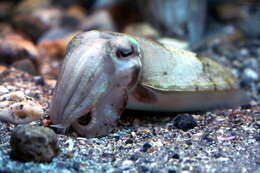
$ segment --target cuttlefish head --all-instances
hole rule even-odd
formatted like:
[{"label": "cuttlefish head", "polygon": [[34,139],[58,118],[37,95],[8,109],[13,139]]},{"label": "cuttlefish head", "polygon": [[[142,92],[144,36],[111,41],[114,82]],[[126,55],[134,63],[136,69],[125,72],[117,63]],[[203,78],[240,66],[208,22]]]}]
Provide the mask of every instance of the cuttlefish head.
[{"label": "cuttlefish head", "polygon": [[139,45],[135,39],[129,36],[121,34],[109,32],[90,31],[82,33],[74,37],[69,44],[67,50],[67,54],[63,63],[51,105],[50,116],[54,126],[64,130],[72,126],[77,133],[85,137],[93,137],[102,136],[107,134],[116,127],[120,115],[126,106],[128,98],[128,93],[136,86],[139,81],[142,68],[141,58],[142,52]]}]

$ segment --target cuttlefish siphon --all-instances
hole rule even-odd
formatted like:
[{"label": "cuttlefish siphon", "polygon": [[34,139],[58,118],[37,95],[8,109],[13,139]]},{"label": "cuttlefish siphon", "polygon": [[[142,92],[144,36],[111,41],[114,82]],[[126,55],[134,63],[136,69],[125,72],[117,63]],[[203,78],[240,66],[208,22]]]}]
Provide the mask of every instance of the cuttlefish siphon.
[{"label": "cuttlefish siphon", "polygon": [[151,111],[185,112],[196,111],[203,111],[216,108],[237,106],[247,102],[246,95],[239,87],[235,78],[229,70],[216,62],[206,57],[199,56],[194,53],[167,45],[142,38],[134,37],[124,34],[112,32],[91,31],[81,33],[73,38],[68,45],[67,52],[57,83],[51,106],[50,115],[53,124],[62,129],[66,129],[72,126],[79,135],[86,137],[94,137],[106,135],[112,131],[116,126],[121,114],[125,108],[140,110]]}]

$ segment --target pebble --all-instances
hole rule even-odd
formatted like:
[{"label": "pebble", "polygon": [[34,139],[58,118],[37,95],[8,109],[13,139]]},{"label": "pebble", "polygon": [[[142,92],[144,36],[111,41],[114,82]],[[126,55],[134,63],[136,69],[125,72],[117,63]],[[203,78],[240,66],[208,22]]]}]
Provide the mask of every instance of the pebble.
[{"label": "pebble", "polygon": [[1,85],[0,86],[0,96],[9,92],[9,90],[5,87]]},{"label": "pebble", "polygon": [[171,158],[175,159],[179,159],[180,157],[180,155],[176,153],[173,153],[171,157]]},{"label": "pebble", "polygon": [[153,146],[151,144],[146,142],[146,144],[145,142],[142,148],[142,151],[145,152],[149,151],[147,150],[149,149]]},{"label": "pebble", "polygon": [[133,168],[134,162],[130,160],[125,160],[122,162],[122,165],[121,169],[126,170],[126,169],[130,169],[132,166]]},{"label": "pebble", "polygon": [[250,68],[246,68],[243,72],[243,74],[245,78],[250,80],[253,81],[258,81],[259,77],[259,74],[257,72]]},{"label": "pebble", "polygon": [[179,173],[182,172],[178,169],[174,168],[170,168],[169,170],[168,168],[168,173]]},{"label": "pebble", "polygon": [[45,85],[45,81],[43,77],[41,76],[35,76],[33,79],[36,85],[44,86]]},{"label": "pebble", "polygon": [[58,153],[57,136],[54,132],[54,131],[49,128],[40,126],[26,125],[22,126],[19,126],[12,132],[10,141],[11,149],[11,158],[25,162],[29,161],[40,162],[50,162]]},{"label": "pebble", "polygon": [[140,37],[149,38],[158,38],[160,34],[159,33],[159,32],[148,23],[133,23],[135,24],[131,24],[127,25],[123,32],[128,34]]},{"label": "pebble", "polygon": [[175,127],[184,131],[187,131],[197,126],[197,123],[193,116],[189,114],[180,114],[176,116],[174,120],[174,125]]},{"label": "pebble", "polygon": [[125,144],[133,144],[133,140],[131,139],[127,139],[125,142]]}]

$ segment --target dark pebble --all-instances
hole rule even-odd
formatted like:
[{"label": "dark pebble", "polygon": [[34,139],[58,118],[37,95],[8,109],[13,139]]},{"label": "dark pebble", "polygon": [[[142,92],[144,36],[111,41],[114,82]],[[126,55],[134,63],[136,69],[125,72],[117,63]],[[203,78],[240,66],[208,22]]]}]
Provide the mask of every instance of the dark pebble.
[{"label": "dark pebble", "polygon": [[23,125],[25,126],[20,126],[18,127],[12,132],[10,141],[11,147],[11,158],[25,162],[29,161],[42,162],[50,162],[54,156],[55,157],[58,153],[57,136],[54,132],[54,131],[46,127],[29,125]]},{"label": "dark pebble", "polygon": [[143,144],[142,150],[143,152],[147,152],[148,150],[149,149],[153,146],[149,143],[144,143],[144,146]]},{"label": "dark pebble", "polygon": [[80,171],[81,165],[81,163],[79,162],[74,162],[73,165],[74,170],[76,171]]},{"label": "dark pebble", "polygon": [[222,157],[222,154],[221,153],[217,153],[213,155],[214,158],[218,158]]},{"label": "dark pebble", "polygon": [[246,105],[242,105],[241,108],[242,109],[250,109],[252,106],[249,104],[244,104]]},{"label": "dark pebble", "polygon": [[192,141],[191,140],[187,140],[185,143],[188,145],[192,145]]},{"label": "dark pebble", "polygon": [[43,77],[41,76],[35,76],[33,79],[36,85],[44,86],[45,85],[45,81]]},{"label": "dark pebble", "polygon": [[137,154],[132,154],[134,155],[131,155],[129,159],[133,161],[135,161],[139,158],[141,157]]},{"label": "dark pebble", "polygon": [[127,139],[125,142],[125,144],[132,144],[133,142],[133,140],[131,139]]},{"label": "dark pebble", "polygon": [[107,158],[109,158],[114,159],[115,157],[115,155],[111,153],[104,153],[103,152],[102,157]]},{"label": "dark pebble", "polygon": [[255,122],[255,123],[252,124],[252,127],[256,129],[260,129],[260,124]]},{"label": "dark pebble", "polygon": [[119,135],[115,135],[114,138],[117,142],[120,138],[120,136]]},{"label": "dark pebble", "polygon": [[188,114],[180,114],[176,116],[174,120],[174,126],[179,129],[182,129],[183,131],[187,131],[197,126],[197,122],[196,121],[193,117],[192,115]]},{"label": "dark pebble", "polygon": [[145,173],[145,172],[149,172],[149,168],[145,166],[142,166],[138,167],[138,172]]},{"label": "dark pebble", "polygon": [[252,89],[254,84],[250,81],[246,79],[242,79],[244,80],[240,81],[240,86],[245,89],[254,90]]},{"label": "dark pebble", "polygon": [[180,155],[176,153],[173,153],[171,157],[171,158],[175,159],[179,159],[180,157]]},{"label": "dark pebble", "polygon": [[260,142],[260,135],[257,135],[254,137],[257,142]]},{"label": "dark pebble", "polygon": [[180,171],[179,170],[174,168],[170,168],[169,170],[168,168],[168,173],[180,173]]}]

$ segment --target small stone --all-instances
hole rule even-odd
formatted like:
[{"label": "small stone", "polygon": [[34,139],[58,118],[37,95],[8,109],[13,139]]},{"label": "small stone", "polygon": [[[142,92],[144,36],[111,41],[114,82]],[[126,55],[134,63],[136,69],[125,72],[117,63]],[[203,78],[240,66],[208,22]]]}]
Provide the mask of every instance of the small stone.
[{"label": "small stone", "polygon": [[147,23],[133,23],[135,24],[131,24],[127,25],[123,32],[128,34],[140,37],[149,38],[158,38],[159,36],[159,35],[158,31],[149,24]]},{"label": "small stone", "polygon": [[38,73],[36,67],[31,60],[27,59],[21,59],[23,60],[18,60],[16,61],[12,64],[10,65],[12,66],[19,70],[24,71],[32,75],[37,75]]},{"label": "small stone", "polygon": [[58,153],[57,136],[54,132],[54,131],[46,127],[29,125],[24,125],[26,126],[19,126],[12,132],[10,141],[11,149],[11,158],[25,162],[29,161],[40,162],[50,162],[54,156],[55,157]]},{"label": "small stone", "polygon": [[144,143],[142,150],[143,152],[147,152],[148,150],[149,149],[153,146],[149,143]]},{"label": "small stone", "polygon": [[174,126],[179,129],[182,129],[183,131],[187,131],[197,126],[197,123],[193,116],[189,114],[180,114],[176,116],[174,120]]},{"label": "small stone", "polygon": [[125,142],[125,144],[132,144],[133,142],[133,140],[131,139],[127,139]]},{"label": "small stone", "polygon": [[174,154],[170,157],[174,159],[179,159],[180,157],[180,155],[176,153],[172,153]]},{"label": "small stone", "polygon": [[177,173],[175,169],[171,168],[169,170],[168,168],[168,173]]},{"label": "small stone", "polygon": [[138,172],[143,172],[144,173],[149,171],[149,168],[147,166],[143,165],[139,167],[138,168]]},{"label": "small stone", "polygon": [[1,85],[0,86],[0,96],[9,92],[9,90],[5,87]]},{"label": "small stone", "polygon": [[45,81],[43,77],[41,76],[35,76],[33,79],[36,85],[44,86],[45,85]]},{"label": "small stone", "polygon": [[130,160],[124,160],[122,163],[121,169],[126,170],[126,169],[130,169],[132,166],[133,168],[134,162]]},{"label": "small stone", "polygon": [[7,66],[1,65],[0,66],[0,74],[7,70]]},{"label": "small stone", "polygon": [[257,135],[255,136],[254,137],[257,142],[260,142],[260,135]]},{"label": "small stone", "polygon": [[177,168],[169,168],[168,171],[168,173],[180,173],[181,171]]},{"label": "small stone", "polygon": [[35,44],[29,40],[25,39],[22,35],[16,34],[8,34],[0,38],[0,62],[8,65],[12,64],[20,68],[18,69],[28,70],[25,68],[30,68],[29,72],[31,72],[35,71],[35,73],[39,71],[39,53],[37,48]]},{"label": "small stone", "polygon": [[254,70],[250,68],[246,68],[243,73],[245,79],[247,79],[252,81],[256,81],[260,78],[259,77],[258,73],[254,71]]}]

